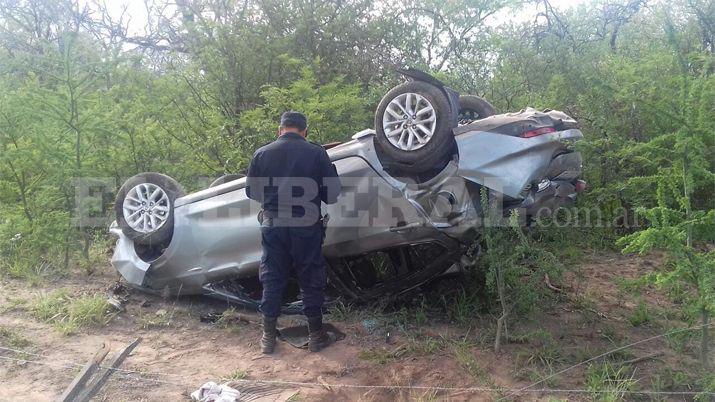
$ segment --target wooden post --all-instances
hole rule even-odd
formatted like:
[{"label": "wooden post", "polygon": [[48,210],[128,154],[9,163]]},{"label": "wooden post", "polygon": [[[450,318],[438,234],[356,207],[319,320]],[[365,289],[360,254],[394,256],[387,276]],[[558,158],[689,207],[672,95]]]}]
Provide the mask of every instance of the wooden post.
[{"label": "wooden post", "polygon": [[109,351],[109,350],[104,343],[102,346],[95,354],[85,365],[78,375],[74,379],[57,401],[60,402],[69,402],[74,401],[77,396],[79,395],[87,381],[91,378]]},{"label": "wooden post", "polygon": [[74,400],[77,402],[85,402],[90,400],[101,388],[106,382],[111,375],[121,364],[126,358],[140,342],[142,338],[137,338],[123,349],[115,354],[108,366],[102,368],[99,375],[93,382],[88,385],[86,390]]}]

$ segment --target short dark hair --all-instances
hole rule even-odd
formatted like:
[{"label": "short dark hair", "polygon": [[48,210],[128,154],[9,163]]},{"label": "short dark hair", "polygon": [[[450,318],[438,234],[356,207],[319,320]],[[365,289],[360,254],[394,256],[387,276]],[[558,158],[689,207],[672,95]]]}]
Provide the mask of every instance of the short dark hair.
[{"label": "short dark hair", "polygon": [[301,132],[307,128],[307,119],[305,115],[299,112],[293,111],[286,111],[281,117],[280,127],[284,128],[289,127],[299,129]]}]

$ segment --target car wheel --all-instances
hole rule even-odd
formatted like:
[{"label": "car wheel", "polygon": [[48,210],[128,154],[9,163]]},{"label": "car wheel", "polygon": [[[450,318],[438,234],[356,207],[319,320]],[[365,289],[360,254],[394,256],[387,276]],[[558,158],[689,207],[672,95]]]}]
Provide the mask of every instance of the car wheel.
[{"label": "car wheel", "polygon": [[170,177],[162,174],[150,172],[136,175],[127,180],[120,188],[116,198],[115,205],[116,220],[123,233],[136,243],[144,245],[153,245],[165,243],[170,240],[173,233],[174,219],[174,200],[186,194],[178,182]]},{"label": "car wheel", "polygon": [[449,101],[441,89],[423,81],[412,81],[394,87],[382,98],[375,115],[375,127],[378,145],[383,153],[392,160],[398,163],[403,170],[413,173],[421,173],[444,164],[454,150],[454,137],[452,131],[453,125]]},{"label": "car wheel", "polygon": [[459,102],[460,106],[458,119],[459,125],[465,125],[477,120],[485,118],[496,114],[495,108],[486,100],[480,97],[472,95],[464,95],[459,97]]},{"label": "car wheel", "polygon": [[211,183],[208,187],[209,188],[210,188],[223,184],[240,179],[241,178],[245,177],[244,175],[240,174],[227,174],[218,178]]}]

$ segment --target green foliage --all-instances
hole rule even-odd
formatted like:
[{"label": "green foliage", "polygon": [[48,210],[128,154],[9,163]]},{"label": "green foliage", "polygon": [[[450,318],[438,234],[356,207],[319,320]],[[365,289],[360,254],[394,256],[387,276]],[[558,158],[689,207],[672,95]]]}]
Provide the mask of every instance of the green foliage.
[{"label": "green foliage", "polygon": [[542,330],[538,330],[522,336],[511,337],[510,340],[514,342],[528,342],[534,344],[534,348],[518,354],[519,360],[523,360],[524,365],[529,365],[534,364],[550,368],[564,360],[562,355],[561,344],[555,340],[549,332]]},{"label": "green foliage", "polygon": [[643,325],[651,321],[652,320],[651,315],[646,304],[640,299],[636,308],[629,317],[629,322],[635,327]]},{"label": "green foliage", "polygon": [[499,294],[500,280],[503,284],[505,300],[508,310],[517,315],[527,314],[548,299],[548,290],[544,285],[545,274],[554,280],[559,278],[563,268],[560,262],[548,248],[530,239],[518,222],[518,216],[515,212],[506,221],[496,214],[495,200],[491,198],[487,190],[482,188],[481,201],[485,212],[483,234],[485,249],[484,256],[479,261],[485,270],[487,290],[491,296],[491,300],[497,300],[501,298]]},{"label": "green foliage", "polygon": [[490,382],[489,373],[481,366],[477,360],[471,344],[470,344],[465,341],[460,341],[452,343],[452,352],[456,360],[465,371],[476,381],[483,383]]},{"label": "green foliage", "polygon": [[320,85],[313,70],[305,66],[301,72],[301,78],[283,88],[268,86],[260,93],[265,101],[264,105],[242,114],[241,122],[244,132],[256,136],[256,143],[268,142],[275,138],[280,115],[287,110],[297,110],[305,113],[309,121],[309,139],[322,143],[343,141],[357,129],[369,126],[372,115],[368,110],[366,102],[362,96],[358,85],[346,85],[342,77],[338,77],[325,84]]},{"label": "green foliage", "polygon": [[473,291],[473,287],[467,287],[459,290],[456,296],[448,301],[443,298],[445,308],[451,321],[466,327],[474,324],[474,319],[479,311],[482,310],[482,302],[481,302],[479,293]]},{"label": "green foliage", "polygon": [[709,318],[715,311],[715,251],[698,245],[713,241],[715,234],[715,207],[712,203],[712,193],[715,174],[712,157],[713,144],[712,129],[709,124],[701,125],[703,118],[700,114],[701,108],[691,109],[687,100],[694,97],[699,101],[706,98],[712,103],[711,92],[703,99],[703,89],[709,85],[688,85],[686,79],[680,90],[687,107],[672,112],[684,126],[626,150],[629,154],[642,156],[644,160],[658,162],[650,167],[650,174],[630,178],[625,185],[651,188],[655,189],[652,202],[642,198],[637,205],[636,212],[648,221],[648,227],[622,237],[618,242],[625,252],[646,253],[656,248],[667,251],[673,262],[663,271],[651,276],[655,283],[665,287],[676,287],[684,284],[694,291],[681,294],[686,305],[700,315],[702,328],[701,358],[704,369],[708,369]]},{"label": "green foliage", "polygon": [[241,369],[236,369],[235,371],[230,374],[227,378],[229,380],[242,380],[247,378],[249,373],[245,370]]},{"label": "green foliage", "polygon": [[499,353],[502,337],[509,340],[508,323],[509,315],[521,315],[532,311],[540,302],[545,300],[546,288],[542,284],[548,275],[555,279],[561,270],[557,258],[545,248],[531,242],[519,224],[517,211],[513,211],[507,222],[504,222],[499,206],[500,200],[486,188],[482,188],[480,193],[481,209],[483,211],[482,230],[486,251],[481,262],[485,267],[486,275],[486,288],[494,300],[500,303],[500,316],[497,321],[494,349]]},{"label": "green foliage", "polygon": [[628,399],[625,392],[632,391],[637,381],[634,377],[634,374],[629,366],[616,366],[609,362],[589,366],[586,375],[586,388],[592,392],[594,400],[605,401],[610,402],[624,400]]}]

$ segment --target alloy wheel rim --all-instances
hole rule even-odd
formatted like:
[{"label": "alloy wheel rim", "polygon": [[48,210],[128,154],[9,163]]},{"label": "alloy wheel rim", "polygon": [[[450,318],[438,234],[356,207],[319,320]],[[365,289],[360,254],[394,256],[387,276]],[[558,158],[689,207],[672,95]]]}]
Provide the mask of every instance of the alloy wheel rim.
[{"label": "alloy wheel rim", "polygon": [[169,218],[170,208],[170,202],[167,193],[160,187],[151,183],[141,183],[130,190],[127,194],[123,202],[123,217],[127,224],[134,230],[141,233],[150,233],[155,231],[162,227]]},{"label": "alloy wheel rim", "polygon": [[423,96],[419,94],[409,92],[404,94],[399,95],[390,101],[383,115],[383,127],[384,133],[390,143],[397,148],[406,151],[413,151],[422,148],[433,138],[436,126],[436,113],[431,103]]}]

